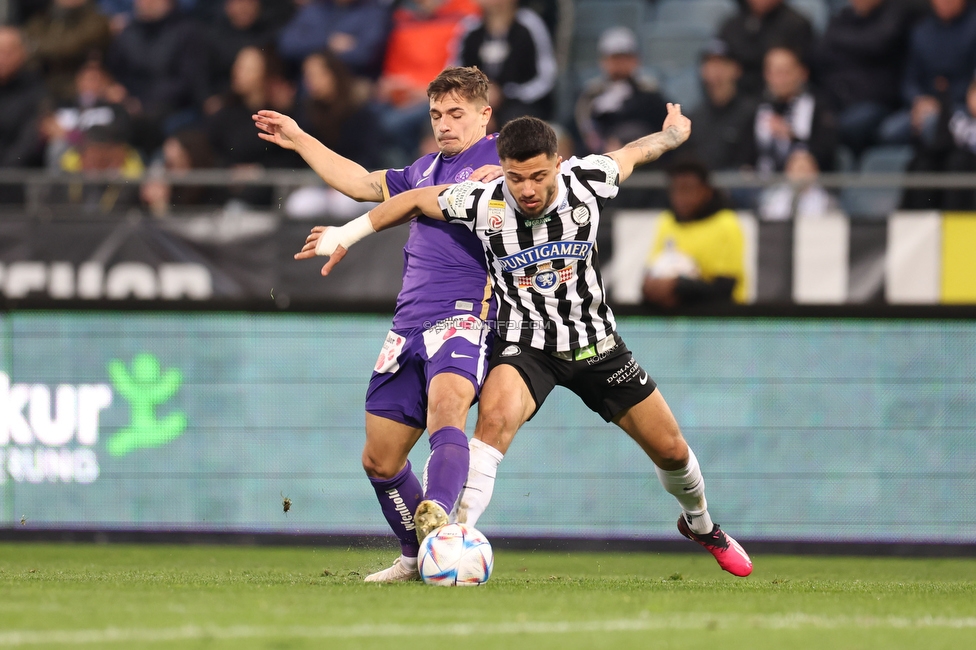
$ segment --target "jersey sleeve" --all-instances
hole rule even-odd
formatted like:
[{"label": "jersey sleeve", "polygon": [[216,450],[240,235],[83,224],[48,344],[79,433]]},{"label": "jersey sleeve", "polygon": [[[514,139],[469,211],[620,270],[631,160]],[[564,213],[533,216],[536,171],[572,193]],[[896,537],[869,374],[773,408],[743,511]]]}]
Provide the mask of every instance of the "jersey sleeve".
[{"label": "jersey sleeve", "polygon": [[618,193],[619,166],[615,160],[605,155],[590,155],[580,159],[573,159],[572,171],[580,182],[589,188],[594,195],[605,200],[614,198]]},{"label": "jersey sleeve", "polygon": [[384,200],[410,189],[412,189],[408,178],[411,168],[409,166],[402,169],[387,169],[384,176],[383,188]]},{"label": "jersey sleeve", "polygon": [[472,181],[465,181],[449,187],[441,192],[438,198],[439,207],[446,221],[450,223],[458,223],[464,225],[470,230],[474,230],[478,220],[480,198],[485,194],[486,185]]}]

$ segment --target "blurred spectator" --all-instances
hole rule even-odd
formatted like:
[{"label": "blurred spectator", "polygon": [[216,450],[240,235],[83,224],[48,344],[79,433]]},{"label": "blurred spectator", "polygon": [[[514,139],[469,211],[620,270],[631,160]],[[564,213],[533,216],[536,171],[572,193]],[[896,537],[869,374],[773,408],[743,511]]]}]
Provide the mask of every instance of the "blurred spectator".
[{"label": "blurred spectator", "polygon": [[40,68],[45,78],[48,88],[57,99],[65,99],[71,95],[74,75],[81,66],[93,53],[103,57],[112,37],[107,18],[98,12],[91,0],[54,0],[48,11],[35,17],[27,24],[25,32],[32,59]]},{"label": "blurred spectator", "polygon": [[339,155],[352,160],[367,168],[379,167],[377,152],[380,144],[372,112],[366,104],[368,97],[362,86],[358,85],[339,57],[329,50],[308,56],[303,65],[303,77],[305,96],[300,105],[296,120],[303,129]]},{"label": "blurred spectator", "polygon": [[886,142],[908,143],[914,137],[921,139],[926,145],[931,145],[935,138],[941,102],[947,102],[950,111],[965,104],[966,90],[976,67],[976,10],[964,0],[931,0],[933,12],[912,30],[909,44],[907,68],[902,89],[903,98],[909,109],[896,113],[881,126],[881,136]]},{"label": "blurred spectator", "polygon": [[37,127],[37,111],[45,95],[44,85],[38,77],[25,69],[26,52],[21,34],[16,28],[0,26],[0,167],[26,167],[39,165],[42,160],[42,150]]},{"label": "blurred spectator", "polygon": [[[223,166],[239,170],[244,176],[263,167],[272,168],[299,168],[303,163],[297,154],[255,137],[252,115],[258,111],[269,107],[276,111],[291,112],[294,104],[294,89],[283,77],[283,66],[276,56],[254,47],[246,47],[240,51],[231,71],[231,87],[222,108],[207,119],[206,130],[218,162]],[[237,198],[253,205],[268,205],[271,197],[270,187],[253,187],[235,192]]]},{"label": "blurred spectator", "polygon": [[48,9],[51,0],[7,0],[7,5],[8,19],[12,25],[24,25],[34,17],[43,13]]},{"label": "blurred spectator", "polygon": [[899,106],[899,86],[904,72],[905,56],[911,13],[900,0],[850,0],[850,6],[833,15],[815,52],[815,73],[837,119],[840,140],[857,154],[876,141],[878,128],[884,119]]},{"label": "blurred spectator", "polygon": [[[84,132],[81,142],[67,151],[62,158],[61,165],[63,171],[78,174],[107,174],[118,179],[135,180],[142,176],[144,169],[140,156],[127,142],[129,135],[120,124],[93,126]],[[77,182],[55,186],[47,201],[54,205],[66,204],[79,207],[85,214],[106,214],[123,212],[138,205],[138,184],[129,183],[93,181],[82,178]]]},{"label": "blurred spectator", "polygon": [[294,153],[269,144],[255,137],[252,116],[257,111],[270,106],[275,110],[290,112],[293,105],[294,95],[293,89],[290,97],[275,86],[288,83],[284,80],[281,63],[273,55],[254,47],[246,47],[240,51],[232,67],[230,89],[223,107],[207,120],[207,131],[217,160],[225,166],[260,165],[271,167],[299,167],[299,161]]},{"label": "blurred spectator", "polygon": [[[137,0],[97,0],[101,12],[110,18],[112,29],[116,34],[122,31],[131,21],[135,12],[134,6]],[[190,10],[195,6],[198,0],[179,0],[179,6],[181,10]]]},{"label": "blurred spectator", "polygon": [[643,293],[646,302],[667,309],[679,306],[709,302],[745,302],[744,239],[736,214],[728,208],[723,196],[711,186],[707,168],[699,161],[689,160],[674,164],[668,171],[670,208],[660,216],[655,238],[648,257]]},{"label": "blurred spectator", "polygon": [[772,47],[788,47],[800,53],[801,57],[807,56],[814,41],[812,26],[806,18],[781,0],[745,0],[745,5],[738,14],[728,19],[719,30],[719,38],[728,44],[730,55],[742,64],[743,73],[740,83],[740,90],[747,94],[758,95],[763,88],[763,62],[766,54]]},{"label": "blurred spectator", "polygon": [[567,160],[575,155],[575,142],[571,134],[566,128],[559,124],[551,121],[549,125],[557,135],[557,154],[565,160]]},{"label": "blurred spectator", "polygon": [[162,148],[162,160],[154,164],[149,171],[149,179],[142,184],[140,190],[140,197],[143,204],[153,216],[164,216],[176,209],[219,205],[223,203],[227,193],[221,188],[198,185],[185,186],[172,184],[159,178],[158,173],[164,171],[175,176],[188,175],[192,170],[212,168],[215,164],[215,158],[206,134],[199,131],[185,130],[168,137],[164,142]]},{"label": "blurred spectator", "polygon": [[754,163],[748,157],[757,102],[755,98],[742,95],[738,90],[737,84],[742,72],[740,64],[729,56],[727,45],[722,41],[716,39],[709,44],[703,53],[700,66],[700,74],[705,100],[689,114],[693,127],[688,145],[710,170],[735,170]]},{"label": "blurred spectator", "polygon": [[214,98],[226,93],[229,87],[230,71],[240,50],[249,46],[264,47],[272,42],[273,34],[261,17],[261,0],[223,0],[223,12],[217,17],[210,29],[209,45],[210,49],[209,71],[211,76],[210,87],[211,99],[209,99],[206,112],[211,113],[219,109],[219,104]]},{"label": "blurred spectator", "polygon": [[[976,172],[976,80],[969,85],[964,106],[953,111],[945,126],[949,143],[945,169],[948,172]],[[956,211],[976,211],[976,192],[971,189],[961,189],[959,190],[946,190],[943,205],[943,210]]]},{"label": "blurred spectator", "polygon": [[264,0],[263,5],[262,16],[271,27],[277,32],[281,30],[293,17],[297,11],[305,6],[311,0]]},{"label": "blurred spectator", "polygon": [[[953,110],[944,106],[932,142],[927,145],[921,143],[907,170],[915,172],[976,172],[976,79],[970,83],[963,106]],[[945,190],[923,189],[905,190],[902,209],[921,210],[976,211],[976,192],[971,189],[949,189]]]},{"label": "blurred spectator", "polygon": [[126,96],[126,90],[115,82],[97,59],[93,59],[83,65],[75,76],[73,87],[74,95],[70,100],[59,103],[41,119],[41,132],[46,141],[46,163],[49,168],[56,169],[60,168],[62,156],[70,147],[79,143],[85,131],[94,126],[108,126],[114,124],[125,133],[130,133],[129,118],[122,104]]},{"label": "blurred spectator", "polygon": [[158,131],[167,133],[192,120],[196,108],[206,99],[209,77],[204,39],[196,25],[178,12],[174,0],[135,0],[133,20],[116,39],[109,51],[108,68],[130,94],[128,109],[140,118],[139,132],[144,135],[141,147],[151,152],[162,141]]},{"label": "blurred spectator", "polygon": [[[327,49],[338,55],[354,74],[375,79],[380,74],[386,42],[390,27],[390,8],[378,0],[312,0],[297,12],[281,33],[279,39],[279,50],[282,57],[298,64],[311,54]],[[417,41],[414,46],[425,43],[429,41]]]},{"label": "blurred spectator", "polygon": [[[437,76],[449,63],[461,36],[462,24],[466,18],[480,15],[480,7],[472,0],[408,0],[393,12],[393,23],[388,42],[382,73],[376,88],[378,116],[384,137],[395,148],[394,155],[403,160],[412,159],[429,122],[429,102],[426,91],[429,81]],[[401,161],[389,160],[383,163],[395,167]]]},{"label": "blurred spectator", "polygon": [[559,26],[560,14],[560,4],[565,0],[520,0],[518,4],[522,8],[528,9],[532,11],[541,18],[551,36],[555,36]]},{"label": "blurred spectator", "polygon": [[765,60],[766,91],[756,111],[754,125],[754,152],[750,154],[758,172],[780,172],[784,170],[786,161],[795,149],[809,149],[821,170],[832,170],[836,153],[836,127],[833,115],[822,100],[818,99],[808,87],[808,71],[795,52],[786,48],[773,48],[767,54]]},{"label": "blurred spectator", "polygon": [[666,102],[654,82],[641,74],[637,40],[633,31],[626,27],[614,27],[605,31],[599,39],[598,46],[602,76],[589,83],[577,101],[575,111],[576,124],[586,149],[591,153],[611,151],[636,138],[660,130],[667,113]]},{"label": "blurred spectator", "polygon": [[786,182],[776,184],[762,191],[759,200],[758,212],[761,218],[768,221],[782,221],[791,220],[797,217],[817,217],[822,216],[836,209],[836,201],[818,182],[819,169],[815,158],[806,150],[799,149],[792,152],[787,160],[785,170]]},{"label": "blurred spectator", "polygon": [[512,119],[526,114],[547,120],[552,110],[552,95],[557,75],[557,66],[549,32],[539,16],[530,9],[518,9],[518,0],[478,0],[484,12],[481,20],[471,21],[467,32],[462,40],[458,65],[467,67],[476,66],[486,74],[491,82],[490,98],[495,126],[489,128],[489,132],[495,131]]}]

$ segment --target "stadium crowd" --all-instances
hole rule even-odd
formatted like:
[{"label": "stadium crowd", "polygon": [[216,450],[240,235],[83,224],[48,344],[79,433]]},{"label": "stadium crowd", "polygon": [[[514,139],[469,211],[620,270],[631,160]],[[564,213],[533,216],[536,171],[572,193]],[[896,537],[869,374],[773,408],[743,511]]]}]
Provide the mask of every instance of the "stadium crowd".
[{"label": "stadium crowd", "polygon": [[[554,39],[560,27],[560,0],[2,0],[9,24],[0,28],[0,166],[70,171],[113,170],[133,179],[160,168],[176,172],[216,166],[249,172],[259,168],[301,169],[298,156],[257,139],[250,114],[265,107],[295,116],[301,126],[337,152],[369,168],[399,166],[430,150],[425,84],[448,64],[477,65],[492,79],[493,130],[515,116],[529,114],[552,120],[563,117],[568,150],[580,154],[604,151],[661,126],[669,96],[649,74],[638,35],[628,26],[611,27],[598,39],[599,75],[580,84],[574,111],[556,110],[557,82],[578,79],[558,64]],[[710,170],[792,171],[808,177],[836,168],[841,153],[854,160],[873,145],[913,145],[912,170],[976,171],[976,7],[966,0],[821,0],[832,12],[822,32],[785,0],[738,0],[738,11],[722,22],[698,60],[702,102],[685,108],[695,127],[684,157],[693,153]],[[205,191],[147,182],[131,200],[161,214],[173,206],[238,200],[267,206],[271,192],[245,188]],[[976,208],[973,191],[907,193],[907,206]],[[775,219],[788,218],[805,203],[781,187],[775,196],[750,197]],[[646,0],[648,8],[673,0]]]}]

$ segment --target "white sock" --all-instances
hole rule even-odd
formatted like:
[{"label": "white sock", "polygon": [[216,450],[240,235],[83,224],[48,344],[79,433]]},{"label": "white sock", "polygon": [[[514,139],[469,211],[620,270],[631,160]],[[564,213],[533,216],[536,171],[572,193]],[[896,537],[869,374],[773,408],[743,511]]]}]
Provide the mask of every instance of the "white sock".
[{"label": "white sock", "polygon": [[473,527],[489,505],[493,491],[497,468],[504,456],[500,451],[479,440],[472,437],[469,441],[469,472],[456,506],[450,517],[451,522],[464,523]]},{"label": "white sock", "polygon": [[409,570],[413,571],[417,570],[418,566],[418,557],[409,557],[401,554],[400,561],[400,565]]},{"label": "white sock", "polygon": [[690,529],[697,534],[706,534],[712,532],[713,524],[707,509],[707,502],[705,498],[705,485],[698,461],[693,451],[689,447],[689,459],[686,467],[676,470],[664,470],[655,466],[658,477],[665,490],[674,496],[678,501],[684,513]]}]

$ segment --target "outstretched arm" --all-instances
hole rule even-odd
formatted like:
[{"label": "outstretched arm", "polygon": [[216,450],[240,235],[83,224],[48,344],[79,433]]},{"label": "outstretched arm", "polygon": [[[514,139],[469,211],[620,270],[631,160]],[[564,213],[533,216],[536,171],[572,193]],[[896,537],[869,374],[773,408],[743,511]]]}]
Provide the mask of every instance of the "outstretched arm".
[{"label": "outstretched arm", "polygon": [[293,118],[274,111],[262,110],[252,116],[261,139],[299,153],[306,162],[329,186],[354,199],[361,201],[382,201],[384,197],[383,188],[385,170],[370,172],[357,163],[339,155],[300,128]]},{"label": "outstretched arm", "polygon": [[619,182],[625,181],[632,173],[636,167],[654,161],[668,151],[675,149],[687,140],[691,132],[691,123],[689,119],[681,114],[680,104],[667,104],[668,115],[660,132],[648,135],[630,143],[618,150],[605,154],[617,162],[620,169]]},{"label": "outstretched arm", "polygon": [[361,239],[373,233],[405,223],[422,214],[438,220],[445,220],[438,203],[439,194],[449,185],[442,185],[412,190],[396,195],[367,213],[339,227],[330,227],[316,226],[307,238],[301,251],[294,256],[298,260],[309,259],[318,255],[330,257],[322,269],[322,275],[328,275],[332,268],[343,258],[350,247]]}]

